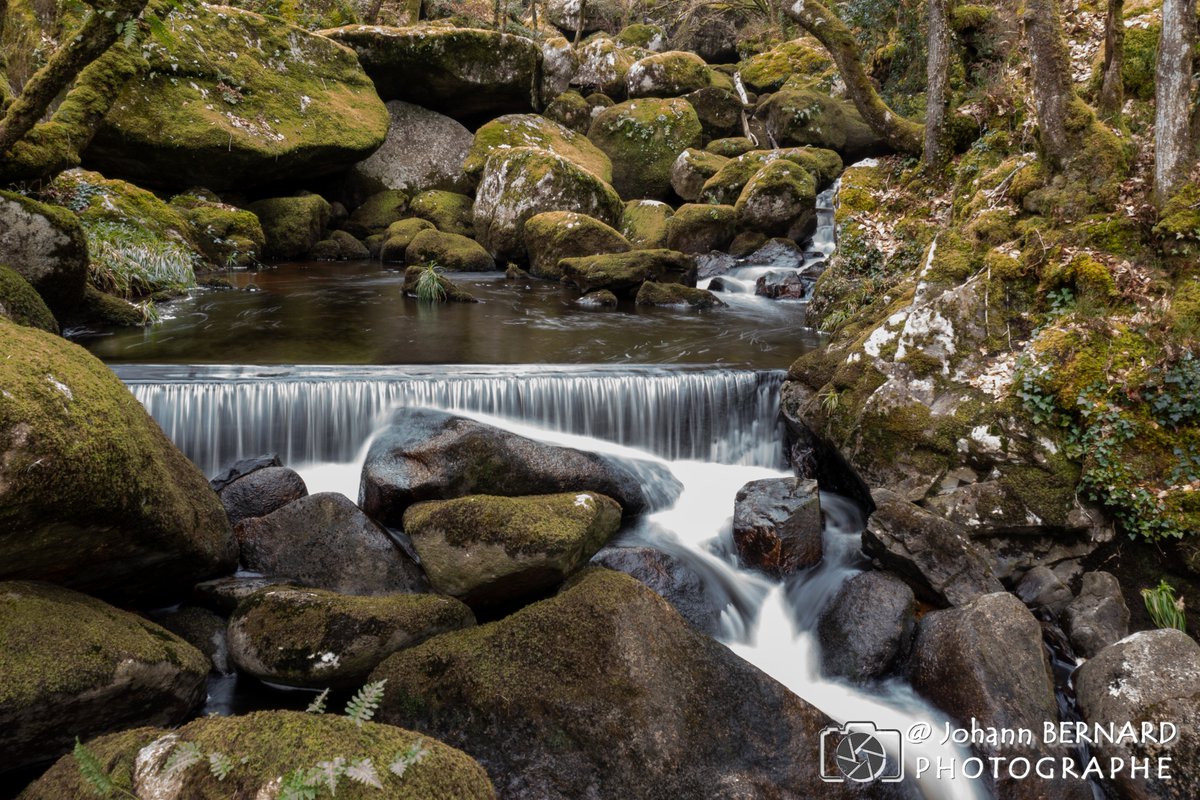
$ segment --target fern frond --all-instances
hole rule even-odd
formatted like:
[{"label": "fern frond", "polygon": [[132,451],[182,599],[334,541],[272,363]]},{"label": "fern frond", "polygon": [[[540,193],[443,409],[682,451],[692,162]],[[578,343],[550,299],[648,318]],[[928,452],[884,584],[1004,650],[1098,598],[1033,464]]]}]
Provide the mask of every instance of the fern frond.
[{"label": "fern frond", "polygon": [[229,756],[219,752],[212,752],[208,754],[209,770],[212,775],[219,781],[224,781],[229,775],[235,767],[235,761]]},{"label": "fern frond", "polygon": [[317,714],[322,714],[326,712],[327,700],[330,690],[326,688],[307,706],[306,713]]},{"label": "fern frond", "polygon": [[164,767],[163,773],[170,774],[185,770],[205,759],[205,755],[200,745],[194,742],[180,742],[173,750]]},{"label": "fern frond", "polygon": [[111,798],[116,788],[111,778],[105,771],[96,755],[76,738],[73,750],[73,755],[86,784],[101,798]]},{"label": "fern frond", "polygon": [[318,762],[312,773],[313,777],[317,779],[320,785],[328,789],[331,795],[336,795],[336,790],[341,777],[346,774],[346,760],[341,757],[337,757],[331,761]]},{"label": "fern frond", "polygon": [[377,682],[366,684],[354,695],[346,706],[345,715],[359,726],[372,719],[382,702],[386,678]]},{"label": "fern frond", "polygon": [[350,762],[345,771],[346,777],[359,784],[382,790],[384,788],[380,780],[371,758],[361,758]]},{"label": "fern frond", "polygon": [[424,739],[417,739],[405,752],[397,754],[389,766],[389,770],[398,777],[402,778],[409,768],[424,759],[431,751],[426,747]]},{"label": "fern frond", "polygon": [[283,778],[277,800],[317,800],[321,784],[315,770],[298,768]]}]

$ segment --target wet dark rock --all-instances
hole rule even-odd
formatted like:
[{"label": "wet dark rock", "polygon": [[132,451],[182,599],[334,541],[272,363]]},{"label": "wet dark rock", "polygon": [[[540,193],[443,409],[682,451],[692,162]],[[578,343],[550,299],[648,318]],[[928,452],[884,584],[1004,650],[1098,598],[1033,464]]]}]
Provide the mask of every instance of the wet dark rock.
[{"label": "wet dark rock", "polygon": [[575,301],[576,305],[586,308],[599,309],[610,309],[618,307],[618,298],[610,291],[602,289],[588,293],[579,298]]},{"label": "wet dark rock", "polygon": [[911,588],[903,581],[888,573],[869,570],[846,581],[821,616],[818,629],[824,669],[827,674],[858,682],[886,675],[909,649],[916,626],[917,603]]},{"label": "wet dark rock", "polygon": [[783,271],[797,271],[804,266],[806,256],[800,247],[792,240],[777,237],[769,240],[746,258],[746,263],[755,266],[769,267]]},{"label": "wet dark rock", "polygon": [[728,253],[716,252],[710,252],[696,255],[695,260],[697,268],[697,280],[705,279],[723,275],[739,265],[738,259]]},{"label": "wet dark rock", "polygon": [[159,625],[183,639],[209,658],[213,671],[223,674],[232,673],[232,668],[229,655],[226,619],[207,609],[193,606],[186,606],[178,609],[155,615],[154,619]]},{"label": "wet dark rock", "polygon": [[[1102,650],[1076,670],[1073,679],[1080,713],[1089,725],[1112,726],[1117,730],[1132,722],[1139,734],[1120,743],[1099,742],[1094,751],[1100,759],[1121,758],[1151,759],[1150,777],[1132,778],[1127,769],[1114,780],[1117,797],[1159,800],[1183,800],[1194,796],[1194,788],[1200,785],[1200,646],[1185,633],[1172,629],[1161,629],[1136,633]],[[1155,732],[1163,722],[1176,726],[1179,735],[1165,745],[1141,737],[1142,724],[1150,724]],[[1170,781],[1157,778],[1158,758],[1170,758]]]},{"label": "wet dark rock", "polygon": [[647,586],[670,603],[681,616],[699,630],[712,636],[719,635],[721,607],[707,592],[702,576],[680,558],[652,547],[606,547],[592,558],[592,564],[628,574]]},{"label": "wet dark rock", "polygon": [[1073,599],[1072,592],[1053,570],[1045,566],[1037,566],[1025,573],[1015,590],[1015,594],[1032,609],[1047,608],[1057,616]]},{"label": "wet dark rock", "polygon": [[235,527],[235,533],[241,545],[242,563],[246,568],[309,586],[355,595],[426,591],[428,584],[422,570],[401,551],[384,530],[342,494],[321,493],[302,498],[266,516],[244,520]]},{"label": "wet dark rock", "polygon": [[198,604],[222,616],[228,617],[243,600],[263,588],[286,584],[286,579],[260,576],[231,576],[200,583],[193,588],[193,600]]},{"label": "wet dark rock", "polygon": [[736,495],[733,525],[733,537],[739,556],[749,566],[777,576],[786,575],[818,563],[822,557],[822,519],[817,481],[791,478],[757,480],[746,484]]},{"label": "wet dark rock", "polygon": [[770,299],[802,299],[807,296],[808,283],[797,273],[785,273],[773,272],[761,276],[756,280],[755,289],[756,295],[766,297]]},{"label": "wet dark rock", "polygon": [[668,249],[652,249],[586,257],[563,259],[559,265],[565,282],[575,286],[585,292],[603,288],[620,295],[634,296],[644,281],[683,283],[690,286],[696,283],[695,261],[692,256]]},{"label": "wet dark rock", "polygon": [[978,596],[1003,590],[982,551],[973,544],[962,527],[929,512],[887,490],[878,490],[872,494],[876,507],[863,534],[863,551],[909,583],[920,598],[939,605],[963,605]]},{"label": "wet dark rock", "polygon": [[300,475],[287,467],[274,466],[256,470],[227,484],[218,492],[232,525],[247,518],[264,516],[308,494],[306,485]]},{"label": "wet dark rock", "polygon": [[1079,595],[1067,606],[1062,616],[1064,628],[1076,653],[1085,658],[1091,658],[1106,647],[1125,637],[1129,631],[1130,612],[1122,596],[1121,588],[1116,578],[1109,573],[1097,571],[1084,573]]},{"label": "wet dark rock", "polygon": [[271,467],[279,467],[283,466],[282,462],[276,454],[267,454],[243,459],[238,461],[222,473],[210,481],[210,485],[213,490],[219,493],[228,485],[241,478],[249,475],[255,471]]},{"label": "wet dark rock", "polygon": [[627,468],[604,456],[546,444],[485,424],[433,409],[405,408],[395,413],[390,424],[375,437],[365,461],[359,498],[366,513],[386,525],[401,527],[405,509],[419,501],[448,499],[473,494],[488,494],[512,497],[572,491],[594,491],[617,500],[627,514],[637,514],[647,509],[648,502],[637,477]]},{"label": "wet dark rock", "polygon": [[639,289],[635,298],[635,304],[639,306],[662,307],[689,307],[704,310],[726,305],[709,291],[673,283],[662,284],[652,281],[646,281]]}]

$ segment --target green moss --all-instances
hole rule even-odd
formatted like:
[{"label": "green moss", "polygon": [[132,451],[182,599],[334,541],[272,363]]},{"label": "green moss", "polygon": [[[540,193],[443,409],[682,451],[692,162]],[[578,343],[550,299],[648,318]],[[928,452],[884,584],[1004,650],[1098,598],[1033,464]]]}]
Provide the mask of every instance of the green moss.
[{"label": "green moss", "polygon": [[975,216],[966,227],[965,232],[977,242],[982,245],[993,247],[1009,241],[1015,237],[1014,216],[1010,211],[1003,209],[993,209],[981,213]]},{"label": "green moss", "polygon": [[469,153],[463,164],[463,171],[474,180],[478,180],[483,171],[489,156],[498,148],[535,147],[550,151],[587,170],[606,182],[613,180],[613,164],[609,156],[584,136],[551,120],[536,114],[514,114],[500,117],[487,123],[477,131]]},{"label": "green moss", "polygon": [[613,165],[613,185],[623,199],[656,198],[666,197],[670,191],[670,170],[678,154],[689,147],[698,147],[702,140],[702,126],[694,109],[685,99],[639,99],[615,105],[596,116],[589,131],[588,138],[607,154]]},{"label": "green moss", "polygon": [[673,278],[677,281],[694,275],[695,265],[694,260],[686,254],[666,249],[650,249],[614,254],[564,259],[558,264],[563,273],[563,280],[586,292],[601,288],[606,288],[619,294],[634,291],[646,280],[668,281]]},{"label": "green moss", "polygon": [[525,224],[524,235],[531,273],[538,277],[557,280],[562,276],[557,264],[561,259],[607,253],[626,252],[632,248],[630,242],[613,228],[585,215],[565,211],[561,212],[545,212],[530,218]]},{"label": "green moss", "polygon": [[950,15],[950,24],[954,31],[963,34],[981,30],[993,17],[994,11],[986,6],[978,5],[963,4],[954,6]]},{"label": "green moss", "polygon": [[[825,186],[832,182],[841,171],[842,161],[835,152],[818,148],[801,147],[767,151],[751,151],[728,161],[705,183],[700,198],[709,203],[734,204],[752,178],[765,166],[775,160],[784,160],[803,168],[816,179],[813,188],[814,194],[818,185]],[[855,189],[851,186],[852,200]]]},{"label": "green moss", "polygon": [[756,149],[754,142],[746,137],[730,137],[710,141],[705,147],[705,151],[728,158],[735,158]]},{"label": "green moss", "polygon": [[357,236],[364,236],[385,232],[391,224],[405,216],[409,206],[409,196],[400,190],[385,190],[370,196],[364,203],[354,210],[343,225],[343,229]]},{"label": "green moss", "polygon": [[1064,263],[1053,264],[1043,271],[1042,290],[1046,292],[1063,288],[1071,289],[1075,297],[1105,306],[1117,300],[1119,295],[1114,279],[1108,267],[1093,257],[1085,253],[1081,253]]},{"label": "green moss", "polygon": [[[475,297],[442,275],[438,275],[438,282],[446,302],[469,303],[475,303],[479,302]],[[416,287],[422,273],[426,270],[427,266],[413,265],[406,268],[404,276],[403,291],[408,297],[416,297]]]},{"label": "green moss", "polygon": [[172,198],[170,205],[177,209],[188,225],[193,239],[203,252],[208,261],[218,266],[248,266],[257,262],[265,246],[265,236],[260,221],[252,212],[222,203],[214,198],[202,197],[192,194],[183,194]]},{"label": "green moss", "polygon": [[58,323],[40,296],[23,277],[7,266],[0,264],[0,315],[18,324],[36,328],[55,334],[59,332]]},{"label": "green moss", "polygon": [[1124,38],[1124,59],[1121,73],[1126,97],[1130,97],[1142,100],[1150,100],[1154,99],[1157,49],[1161,26],[1156,23],[1143,28],[1138,26],[1126,27]]},{"label": "green moss", "polygon": [[670,51],[650,55],[634,63],[627,74],[627,87],[630,98],[647,97],[676,97],[711,86],[712,79],[709,68],[701,58],[693,53],[677,51]]},{"label": "green moss", "polygon": [[789,161],[781,160],[765,164],[747,183],[735,203],[737,221],[740,228],[791,238],[799,238],[815,214],[816,180],[807,170]]},{"label": "green moss", "polygon": [[654,40],[665,41],[667,37],[663,29],[656,25],[636,23],[622,29],[616,38],[616,42],[625,47],[633,46],[647,48]]},{"label": "green moss", "polygon": [[470,237],[474,234],[473,211],[473,200],[468,196],[448,191],[430,190],[417,195],[412,199],[410,210],[413,215],[431,222],[441,231]]},{"label": "green moss", "polygon": [[836,72],[832,59],[821,49],[804,40],[795,40],[778,45],[767,52],[752,56],[738,66],[746,87],[757,93],[773,92],[783,88],[788,80],[797,76],[814,83],[829,81]]},{"label": "green moss", "polygon": [[114,223],[135,228],[162,241],[182,244],[198,255],[203,254],[191,235],[191,228],[178,209],[165,202],[152,193],[125,181],[107,178],[96,172],[74,169],[59,175],[45,191],[46,196],[61,203],[75,212],[86,231],[102,223]]},{"label": "green moss", "polygon": [[547,105],[543,113],[546,118],[568,129],[581,134],[585,134],[590,126],[592,117],[591,111],[592,107],[577,91],[570,90],[559,95]]},{"label": "green moss", "polygon": [[1193,254],[1196,250],[1196,243],[1200,241],[1200,183],[1185,183],[1163,206],[1152,232],[1162,241],[1161,248],[1169,253],[1183,255]]},{"label": "green moss", "polygon": [[1172,297],[1166,319],[1171,334],[1177,341],[1194,344],[1200,335],[1200,279],[1192,277],[1182,281],[1177,287]]},{"label": "green moss", "polygon": [[332,206],[319,195],[310,194],[296,197],[284,197],[261,200],[251,204],[248,208],[259,219],[266,241],[264,253],[269,258],[283,259],[296,258],[305,255],[320,240],[332,214]]},{"label": "green moss", "polygon": [[425,230],[416,234],[405,250],[405,262],[411,265],[423,265],[434,264],[449,271],[462,272],[477,272],[494,270],[496,265],[493,257],[479,244],[466,236],[434,230]]},{"label": "green moss", "polygon": [[643,200],[637,200],[626,203],[622,221],[622,233],[634,248],[647,249],[665,248],[667,244],[667,224],[674,212],[670,206],[659,201]]},{"label": "green moss", "polygon": [[736,232],[738,223],[737,213],[733,206],[696,203],[681,205],[667,222],[667,248],[685,253],[697,254],[726,249]]},{"label": "green moss", "polygon": [[1137,220],[1124,215],[1094,215],[1083,220],[1073,229],[1079,245],[1117,256],[1140,259],[1147,255],[1143,229]]},{"label": "green moss", "polygon": [[982,265],[982,253],[979,248],[959,233],[952,231],[947,231],[939,235],[931,268],[924,279],[933,284],[956,285],[961,283],[976,272]]}]

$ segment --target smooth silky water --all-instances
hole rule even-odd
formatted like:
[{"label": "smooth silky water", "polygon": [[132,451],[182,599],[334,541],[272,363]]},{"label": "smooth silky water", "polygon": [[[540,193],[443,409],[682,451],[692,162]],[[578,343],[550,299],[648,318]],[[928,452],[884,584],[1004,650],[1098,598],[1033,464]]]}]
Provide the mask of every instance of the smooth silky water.
[{"label": "smooth silky water", "polygon": [[[400,297],[400,274],[373,264],[294,265],[232,276],[236,285],[256,284],[258,291],[207,291],[164,307],[168,319],[146,332],[74,331],[75,338],[108,361],[178,446],[211,477],[239,458],[275,451],[304,477],[310,492],[338,491],[357,501],[361,469],[372,438],[399,406],[426,406],[452,411],[538,439],[610,455],[629,465],[641,478],[655,509],[620,537],[619,543],[652,545],[681,559],[697,572],[722,612],[722,639],[730,648],[841,724],[867,721],[903,732],[922,722],[939,729],[947,720],[898,679],[858,687],[822,675],[816,620],[843,582],[861,569],[862,512],[847,499],[823,493],[825,553],[822,563],[783,582],[740,568],[733,554],[731,527],[735,495],[750,480],[786,476],[778,394],[788,362],[821,343],[818,334],[803,327],[804,303],[755,298],[751,287],[764,268],[747,262],[732,272],[730,284],[744,291],[722,295],[730,307],[708,314],[663,309],[605,312],[578,310],[559,287],[508,281],[492,276],[455,276],[484,303],[430,308]],[[905,785],[928,800],[978,800],[989,793],[980,782],[909,779]],[[808,248],[824,255],[832,251],[831,191],[820,197],[819,228]],[[211,685],[209,709],[244,710],[228,678]],[[965,752],[906,744],[903,757],[910,777],[915,757],[965,757]],[[792,754],[819,767],[815,742],[813,751]],[[301,705],[304,696],[291,693],[281,702]]]}]

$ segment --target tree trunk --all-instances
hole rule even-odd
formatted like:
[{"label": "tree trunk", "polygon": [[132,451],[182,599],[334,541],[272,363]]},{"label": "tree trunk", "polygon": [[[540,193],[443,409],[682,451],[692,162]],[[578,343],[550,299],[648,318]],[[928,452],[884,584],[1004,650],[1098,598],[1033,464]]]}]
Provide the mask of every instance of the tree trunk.
[{"label": "tree trunk", "polygon": [[949,35],[947,17],[946,0],[928,0],[927,105],[924,138],[924,151],[923,158],[925,169],[931,172],[941,169],[947,158],[947,144],[945,131],[949,59]]},{"label": "tree trunk", "polygon": [[[6,59],[3,50],[0,48],[0,114],[3,114],[11,101],[13,96],[13,91],[8,81]],[[0,42],[3,42],[3,35],[7,10],[8,0],[0,0]]]},{"label": "tree trunk", "polygon": [[1097,107],[1102,118],[1115,119],[1120,115],[1124,102],[1122,73],[1124,58],[1124,45],[1123,0],[1109,0],[1105,26],[1105,42],[1103,68],[1103,80],[1098,100]]},{"label": "tree trunk", "polygon": [[835,62],[852,101],[867,124],[892,148],[899,153],[918,156],[922,150],[923,131],[920,125],[902,117],[890,109],[876,91],[859,58],[858,46],[848,28],[828,9],[815,0],[797,0],[787,11],[788,15],[822,43]]},{"label": "tree trunk", "polygon": [[493,0],[493,28],[499,31],[501,27],[502,11],[502,6],[503,0]]},{"label": "tree trunk", "polygon": [[581,41],[583,32],[585,15],[587,7],[587,0],[579,0],[579,7],[577,24],[573,42],[574,46],[578,46]]},{"label": "tree trunk", "polygon": [[81,71],[106,52],[114,43],[119,35],[117,26],[138,17],[148,0],[118,0],[110,6],[96,6],[96,10],[81,27],[77,34],[52,54],[47,64],[34,74],[0,119],[0,159],[40,121],[56,97],[75,80]]},{"label": "tree trunk", "polygon": [[1069,57],[1062,33],[1060,12],[1056,0],[1027,0],[1023,17],[1026,41],[1030,57],[1034,104],[1038,123],[1038,136],[1047,159],[1056,170],[1061,169],[1073,154],[1075,149],[1068,131],[1068,117],[1074,105],[1082,105],[1075,93],[1072,82]]},{"label": "tree trunk", "polygon": [[1155,159],[1153,197],[1155,204],[1161,207],[1188,177],[1193,161],[1190,131],[1190,109],[1193,84],[1192,74],[1193,64],[1192,48],[1195,36],[1196,0],[1164,0],[1156,69]]}]

